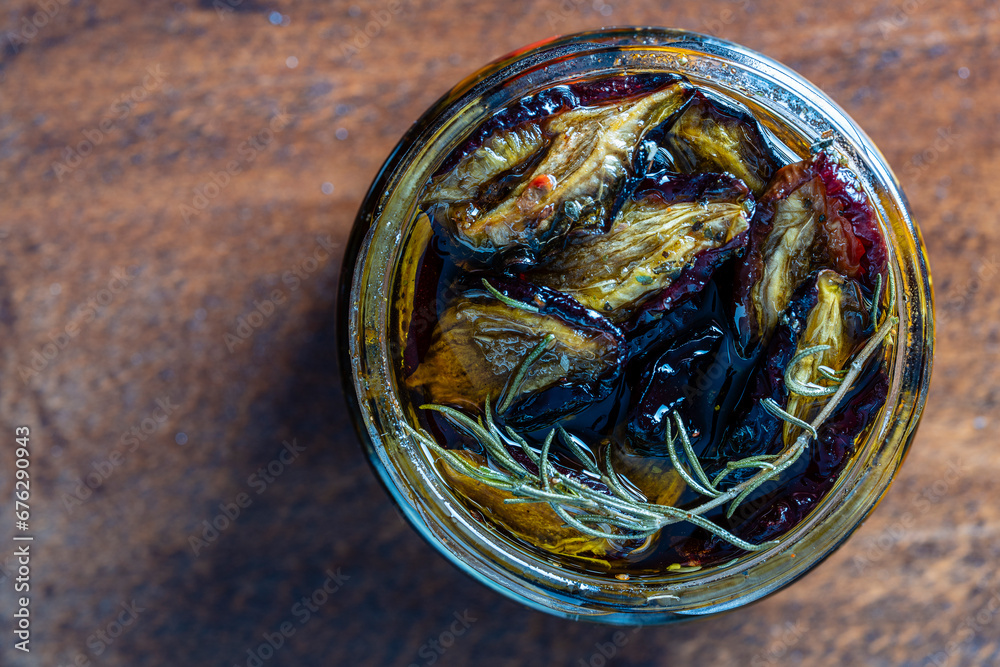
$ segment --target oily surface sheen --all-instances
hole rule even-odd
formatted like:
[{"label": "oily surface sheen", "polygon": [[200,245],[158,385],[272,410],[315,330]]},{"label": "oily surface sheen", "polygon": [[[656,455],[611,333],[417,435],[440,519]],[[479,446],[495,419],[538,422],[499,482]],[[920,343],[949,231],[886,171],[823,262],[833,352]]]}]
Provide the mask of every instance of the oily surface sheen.
[{"label": "oily surface sheen", "polygon": [[[58,11],[26,44],[9,44],[41,7],[31,0],[11,0],[0,14],[0,321],[3,332],[0,415],[4,435],[27,423],[33,435],[32,653],[14,651],[7,621],[0,664],[63,665],[240,665],[287,621],[295,631],[264,665],[395,665],[480,666],[600,664],[603,647],[620,666],[696,665],[988,665],[1000,656],[996,562],[1000,547],[1000,456],[995,447],[1000,391],[1000,244],[997,139],[1000,21],[995,4],[981,0],[958,3],[649,2],[438,2],[370,2],[208,2],[57,2]],[[926,415],[902,471],[876,512],[843,547],[802,581],[746,610],[676,628],[623,629],[569,622],[528,610],[473,582],[441,558],[399,518],[363,456],[348,422],[335,364],[332,312],[343,244],[369,181],[409,124],[450,86],[494,57],[553,34],[611,25],[667,23],[741,42],[799,70],[856,118],[891,163],[908,196],[930,252],[938,301],[938,354]],[[80,331],[38,375],[22,382],[17,370],[72,320]],[[188,540],[244,492],[252,503],[195,556]],[[2,544],[12,545],[13,453],[5,449],[0,480]],[[99,295],[119,266],[135,268],[135,277],[89,319],[76,308]],[[225,338],[277,289],[285,299],[230,351]],[[97,489],[70,512],[63,501],[88,474],[112,466]],[[85,139],[84,131],[103,140],[59,179],[52,168]],[[290,116],[261,151],[241,146],[281,110]],[[340,568],[340,588],[312,611],[297,605]],[[98,638],[133,600],[141,612],[110,645]],[[293,440],[304,450],[275,477],[265,470]],[[0,584],[0,609],[7,620],[14,611],[13,576]],[[380,28],[350,60],[344,50],[368,24]],[[218,192],[209,183],[232,162],[239,169]],[[13,575],[12,548],[3,547],[0,574]],[[342,246],[329,253],[315,238],[326,234]],[[139,86],[134,106],[109,109]],[[288,17],[288,26],[270,23],[272,10]],[[179,206],[202,206],[186,221]]]}]

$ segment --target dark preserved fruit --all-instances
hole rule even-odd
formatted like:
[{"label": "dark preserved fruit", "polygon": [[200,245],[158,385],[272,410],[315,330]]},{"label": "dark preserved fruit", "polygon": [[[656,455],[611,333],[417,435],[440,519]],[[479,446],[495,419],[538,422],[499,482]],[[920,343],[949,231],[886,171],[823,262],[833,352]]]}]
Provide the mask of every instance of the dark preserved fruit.
[{"label": "dark preserved fruit", "polygon": [[[433,341],[421,364],[408,380],[411,387],[423,389],[429,402],[467,408],[479,408],[489,397],[504,408],[513,407],[512,423],[539,422],[550,416],[548,411],[533,411],[532,407],[543,402],[538,398],[546,390],[558,385],[567,390],[555,411],[569,413],[608,394],[619,372],[624,343],[621,333],[600,315],[584,308],[563,294],[509,278],[482,279],[482,286],[465,291],[443,313],[433,333]],[[523,361],[533,356],[532,362],[518,373]]]},{"label": "dark preserved fruit", "polygon": [[[500,130],[470,155],[462,159],[452,171],[436,178],[424,199],[426,205],[441,205],[441,216],[458,241],[474,250],[488,252],[523,247],[536,250],[572,231],[603,231],[609,223],[618,197],[628,178],[634,175],[633,162],[646,134],[668,120],[686,100],[688,89],[679,83],[648,95],[607,105],[574,109],[507,130]],[[504,184],[502,197],[496,197],[493,180],[532,160],[536,163]],[[484,196],[493,189],[494,197]]]},{"label": "dark preserved fruit", "polygon": [[727,172],[743,180],[756,195],[761,194],[780,165],[779,161],[757,123],[748,113],[732,108],[725,108],[699,91],[684,112],[673,125],[666,139],[666,145],[680,170],[687,172]]},{"label": "dark preserved fruit", "polygon": [[531,279],[572,296],[586,307],[604,312],[615,321],[626,319],[634,309],[668,287],[705,252],[725,247],[732,254],[739,246],[730,242],[748,229],[748,221],[742,205],[735,203],[680,203],[665,205],[659,197],[651,196],[624,205],[608,234],[590,236],[561,250],[542,267],[529,273]]}]

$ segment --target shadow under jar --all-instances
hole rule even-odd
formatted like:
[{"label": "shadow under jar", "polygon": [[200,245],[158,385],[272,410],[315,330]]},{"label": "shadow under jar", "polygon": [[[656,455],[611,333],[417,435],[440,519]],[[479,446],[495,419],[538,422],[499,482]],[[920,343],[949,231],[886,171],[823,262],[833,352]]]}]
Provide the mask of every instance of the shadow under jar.
[{"label": "shadow under jar", "polygon": [[819,90],[782,65],[733,43],[682,31],[636,27],[566,36],[516,52],[469,76],[423,115],[394,150],[370,189],[351,234],[340,292],[341,363],[354,418],[374,469],[409,520],[441,553],[476,579],[524,604],[562,616],[619,624],[657,624],[734,609],[782,588],[812,568],[848,537],[885,493],[912,440],[929,384],[933,338],[931,291],[925,252],[899,186],[876,148],[851,119]]}]

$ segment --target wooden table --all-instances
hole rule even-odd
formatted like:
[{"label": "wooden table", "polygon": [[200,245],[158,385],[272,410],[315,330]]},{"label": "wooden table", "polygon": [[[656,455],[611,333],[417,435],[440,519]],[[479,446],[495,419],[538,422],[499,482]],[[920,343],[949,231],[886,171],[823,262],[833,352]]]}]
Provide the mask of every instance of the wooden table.
[{"label": "wooden table", "polygon": [[[3,342],[0,411],[4,443],[0,540],[12,546],[13,434],[19,424],[31,428],[31,654],[13,650],[14,562],[4,546],[2,660],[8,665],[600,665],[612,645],[614,665],[985,665],[1000,662],[999,504],[1000,296],[998,285],[1000,12],[995,2],[765,3],[750,0],[668,3],[634,0],[493,3],[378,0],[372,3],[212,0],[136,3],[119,0],[9,0],[0,12],[0,326]],[[490,59],[549,35],[615,24],[662,24],[720,34],[783,61],[823,88],[863,126],[899,174],[925,237],[936,282],[939,324],[935,377],[921,430],[897,482],[867,524],[831,558],[798,584],[748,609],[683,627],[630,630],[568,622],[522,608],[461,575],[404,524],[369,470],[347,420],[336,368],[333,314],[343,244],[368,183],[409,123],[451,85]]]}]

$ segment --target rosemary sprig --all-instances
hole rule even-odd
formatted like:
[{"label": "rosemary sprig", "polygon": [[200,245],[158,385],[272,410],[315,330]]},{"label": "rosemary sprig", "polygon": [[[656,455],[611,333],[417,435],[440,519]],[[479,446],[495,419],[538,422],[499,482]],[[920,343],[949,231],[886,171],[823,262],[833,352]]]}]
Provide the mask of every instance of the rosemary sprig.
[{"label": "rosemary sprig", "polygon": [[818,365],[817,370],[821,376],[829,380],[839,383],[843,380],[843,376],[846,374],[847,370],[836,370],[824,365]]},{"label": "rosemary sprig", "polygon": [[481,280],[484,288],[493,296],[508,306],[532,313],[538,313],[540,309],[537,307],[511,298],[505,295],[495,288],[485,278]]},{"label": "rosemary sprig", "polygon": [[[558,426],[550,431],[538,453],[509,426],[502,431],[494,420],[489,400],[485,402],[483,418],[476,420],[451,407],[425,404],[422,408],[436,410],[480,443],[500,469],[475,464],[435,443],[431,437],[405,424],[406,431],[455,470],[493,487],[509,491],[513,497],[504,503],[547,503],[565,524],[589,536],[621,542],[646,539],[668,525],[684,521],[693,524],[745,551],[758,551],[778,542],[751,544],[702,516],[711,510],[728,502],[727,517],[731,517],[738,506],[763,485],[773,480],[797,461],[824,423],[838,407],[862,372],[865,364],[898,324],[898,316],[887,316],[870,339],[845,370],[818,367],[819,374],[837,385],[830,387],[789,380],[791,371],[803,358],[828,348],[823,346],[810,347],[794,356],[786,370],[786,384],[790,390],[814,396],[831,396],[811,423],[789,414],[770,398],[761,402],[764,408],[779,418],[802,429],[794,442],[779,454],[752,456],[729,463],[710,481],[694,452],[681,416],[676,410],[667,421],[666,446],[675,469],[691,488],[709,499],[689,509],[651,503],[627,489],[614,469],[608,446],[598,464],[584,443]],[[611,493],[600,491],[558,471],[550,460],[551,447],[556,435],[583,468],[599,477]],[[505,411],[528,369],[553,339],[550,334],[530,352],[518,369],[499,410]],[[730,473],[743,468],[761,468],[753,477],[722,492],[718,487]],[[537,468],[537,474],[532,474],[507,451],[507,442],[520,447]],[[888,303],[895,305],[895,278],[890,269]],[[679,438],[686,462],[685,466],[675,444]],[[873,314],[878,299],[873,297]]]},{"label": "rosemary sprig", "polygon": [[883,283],[882,274],[878,274],[877,280],[871,303],[870,320],[874,325],[877,321]]},{"label": "rosemary sprig", "polygon": [[592,454],[583,445],[576,437],[571,435],[560,426],[557,429],[561,440],[579,462],[589,471],[600,476],[601,472],[597,465],[591,458]]},{"label": "rosemary sprig", "polygon": [[772,398],[766,398],[761,401],[762,407],[767,411],[780,419],[798,427],[806,431],[814,438],[818,438],[818,433],[817,428],[807,422],[797,418],[784,410]]},{"label": "rosemary sprig", "polygon": [[506,388],[505,397],[499,408],[500,413],[505,412],[517,395],[517,391],[523,382],[531,365],[544,353],[548,346],[556,337],[552,334],[547,334],[528,354],[522,361],[509,384]]},{"label": "rosemary sprig", "polygon": [[774,469],[775,466],[770,462],[778,457],[777,455],[761,455],[743,459],[736,461],[727,462],[725,469],[721,471],[717,475],[713,481],[713,486],[718,486],[730,473],[743,468],[757,467],[763,469]]},{"label": "rosemary sprig", "polygon": [[[802,396],[815,397],[825,396],[834,394],[837,390],[837,386],[827,387],[810,382],[802,383],[795,376],[795,370],[798,364],[804,359],[817,353],[830,349],[830,345],[817,345],[805,349],[798,353],[788,362],[784,375],[786,387],[791,391]],[[841,380],[834,376],[832,380],[839,384]]]},{"label": "rosemary sprig", "polygon": [[704,496],[715,497],[721,494],[713,487],[695,455],[682,420],[678,412],[674,410],[673,416],[679,432],[686,456],[694,474],[689,473],[680,461],[675,445],[675,437],[672,431],[670,420],[666,420],[666,443],[670,459],[675,468],[684,481],[693,489]]}]

